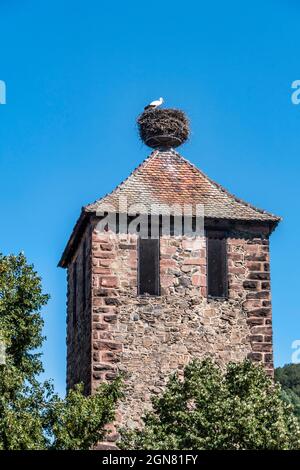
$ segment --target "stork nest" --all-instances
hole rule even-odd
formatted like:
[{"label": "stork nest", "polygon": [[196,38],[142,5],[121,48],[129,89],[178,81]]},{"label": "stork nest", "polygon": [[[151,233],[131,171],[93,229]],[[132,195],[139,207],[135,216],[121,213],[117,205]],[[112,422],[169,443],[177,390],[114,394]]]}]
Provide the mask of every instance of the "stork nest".
[{"label": "stork nest", "polygon": [[147,145],[153,148],[161,147],[166,148],[176,147],[185,142],[188,138],[190,133],[189,126],[189,120],[183,111],[176,109],[162,109],[156,108],[154,109],[150,109],[145,111],[138,117],[137,122],[139,130],[139,134],[142,141]]}]

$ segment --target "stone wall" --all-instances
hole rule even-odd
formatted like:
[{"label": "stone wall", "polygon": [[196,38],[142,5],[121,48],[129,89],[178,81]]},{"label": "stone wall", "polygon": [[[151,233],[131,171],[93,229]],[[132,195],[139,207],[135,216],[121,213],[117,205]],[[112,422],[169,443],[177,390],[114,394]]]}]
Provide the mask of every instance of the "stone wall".
[{"label": "stone wall", "polygon": [[[247,314],[247,320],[250,332],[251,350],[249,356],[253,361],[263,363],[268,374],[272,376],[274,371],[273,360],[273,351],[272,338],[273,340],[272,325],[271,294],[270,273],[269,240],[265,238],[256,238],[244,242],[244,250],[241,248],[244,252],[240,261],[244,266],[245,273],[240,274],[246,278],[243,284],[245,300],[243,303],[243,307]],[[232,245],[232,255],[236,254],[237,246]]]},{"label": "stone wall", "polygon": [[[67,295],[67,389],[72,388],[76,383],[83,382],[85,387],[85,393],[91,393],[91,302],[92,298],[91,293],[92,289],[91,278],[91,238],[88,231],[83,237],[73,258],[68,267],[67,276],[67,282],[68,286]],[[74,268],[76,262],[76,282],[77,286],[76,291],[76,297],[74,294]],[[74,314],[75,306],[76,301],[76,318]]]},{"label": "stone wall", "polygon": [[[135,235],[117,235],[109,232],[101,233],[94,231],[92,237],[92,281],[93,285],[92,306],[92,390],[96,389],[100,381],[113,379],[119,369],[126,372],[126,399],[120,406],[117,421],[130,427],[140,423],[140,417],[150,406],[150,396],[161,392],[170,373],[182,369],[194,357],[202,358],[210,356],[223,365],[229,361],[239,361],[247,357],[263,363],[269,373],[273,373],[272,352],[272,335],[270,293],[269,252],[268,240],[263,237],[249,237],[236,233],[227,239],[229,295],[227,300],[206,299],[206,243],[204,238],[192,239],[175,237],[162,237],[160,244],[160,265],[161,297],[137,296],[137,239]],[[115,432],[109,440],[118,438]]]}]

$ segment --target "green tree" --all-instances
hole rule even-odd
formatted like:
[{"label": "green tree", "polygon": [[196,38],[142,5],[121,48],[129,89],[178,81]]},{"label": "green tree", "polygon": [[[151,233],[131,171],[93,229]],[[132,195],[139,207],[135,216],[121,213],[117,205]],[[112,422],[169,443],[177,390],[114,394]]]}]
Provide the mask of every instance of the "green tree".
[{"label": "green tree", "polygon": [[164,392],[158,397],[153,398],[153,411],[145,415],[143,429],[130,431],[123,430],[121,447],[125,449],[176,449],[180,450],[243,449],[300,449],[300,430],[299,425],[289,406],[281,398],[280,386],[275,384],[265,373],[262,368],[247,361],[237,364],[229,364],[225,372],[209,360],[191,362],[185,369],[183,380],[176,374],[171,377]]},{"label": "green tree", "polygon": [[285,401],[293,406],[294,413],[300,421],[300,364],[287,364],[282,367],[275,368],[275,380],[281,384],[282,390],[282,396]]},{"label": "green tree", "polygon": [[23,254],[6,256],[0,255],[0,339],[5,345],[5,363],[0,363],[0,449],[5,450],[19,449],[23,450],[36,449],[88,449],[105,437],[104,426],[113,420],[115,403],[120,396],[120,378],[110,384],[103,384],[97,393],[88,397],[83,395],[81,385],[76,386],[63,400],[54,394],[51,382],[39,383],[37,377],[43,370],[41,354],[37,352],[44,340],[42,335],[43,321],[40,311],[50,298],[42,292],[41,280]]}]

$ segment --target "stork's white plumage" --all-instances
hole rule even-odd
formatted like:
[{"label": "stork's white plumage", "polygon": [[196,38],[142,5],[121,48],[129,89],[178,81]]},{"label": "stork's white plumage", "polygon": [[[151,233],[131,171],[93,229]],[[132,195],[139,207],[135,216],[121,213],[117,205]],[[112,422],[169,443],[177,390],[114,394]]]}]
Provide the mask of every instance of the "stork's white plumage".
[{"label": "stork's white plumage", "polygon": [[161,105],[162,105],[164,101],[162,97],[160,97],[159,100],[155,100],[153,101],[148,105],[143,109],[145,110],[152,109],[156,108]]}]

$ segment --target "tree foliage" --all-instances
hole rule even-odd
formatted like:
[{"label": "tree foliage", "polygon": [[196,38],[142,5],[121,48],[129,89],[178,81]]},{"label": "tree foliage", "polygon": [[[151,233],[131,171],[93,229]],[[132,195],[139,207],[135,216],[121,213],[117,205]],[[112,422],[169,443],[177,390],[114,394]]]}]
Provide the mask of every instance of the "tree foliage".
[{"label": "tree foliage", "polygon": [[300,421],[300,364],[287,364],[282,367],[275,368],[275,380],[281,384],[282,390],[282,396],[285,401],[293,406],[294,412]]},{"label": "tree foliage", "polygon": [[297,420],[292,413],[290,406],[282,401],[280,386],[276,385],[265,373],[262,368],[254,365],[248,361],[237,364],[229,364],[225,372],[209,360],[191,362],[185,369],[183,380],[176,374],[171,377],[164,392],[158,397],[153,398],[153,411],[145,415],[143,429],[130,431],[123,430],[122,449],[176,449],[180,450],[245,449],[300,449],[300,430]]},{"label": "tree foliage", "polygon": [[120,378],[110,384],[103,384],[97,393],[90,397],[83,396],[81,384],[69,392],[65,399],[59,398],[53,391],[53,385],[49,382],[39,383],[37,378],[43,369],[40,353],[36,349],[41,347],[44,339],[42,335],[43,321],[40,311],[50,298],[42,292],[41,280],[23,254],[6,256],[0,255],[0,340],[4,342],[6,347],[5,363],[0,365],[0,449],[9,450],[19,449],[23,450],[50,449],[88,449],[104,437],[104,426],[113,420],[115,403],[120,396]]}]

